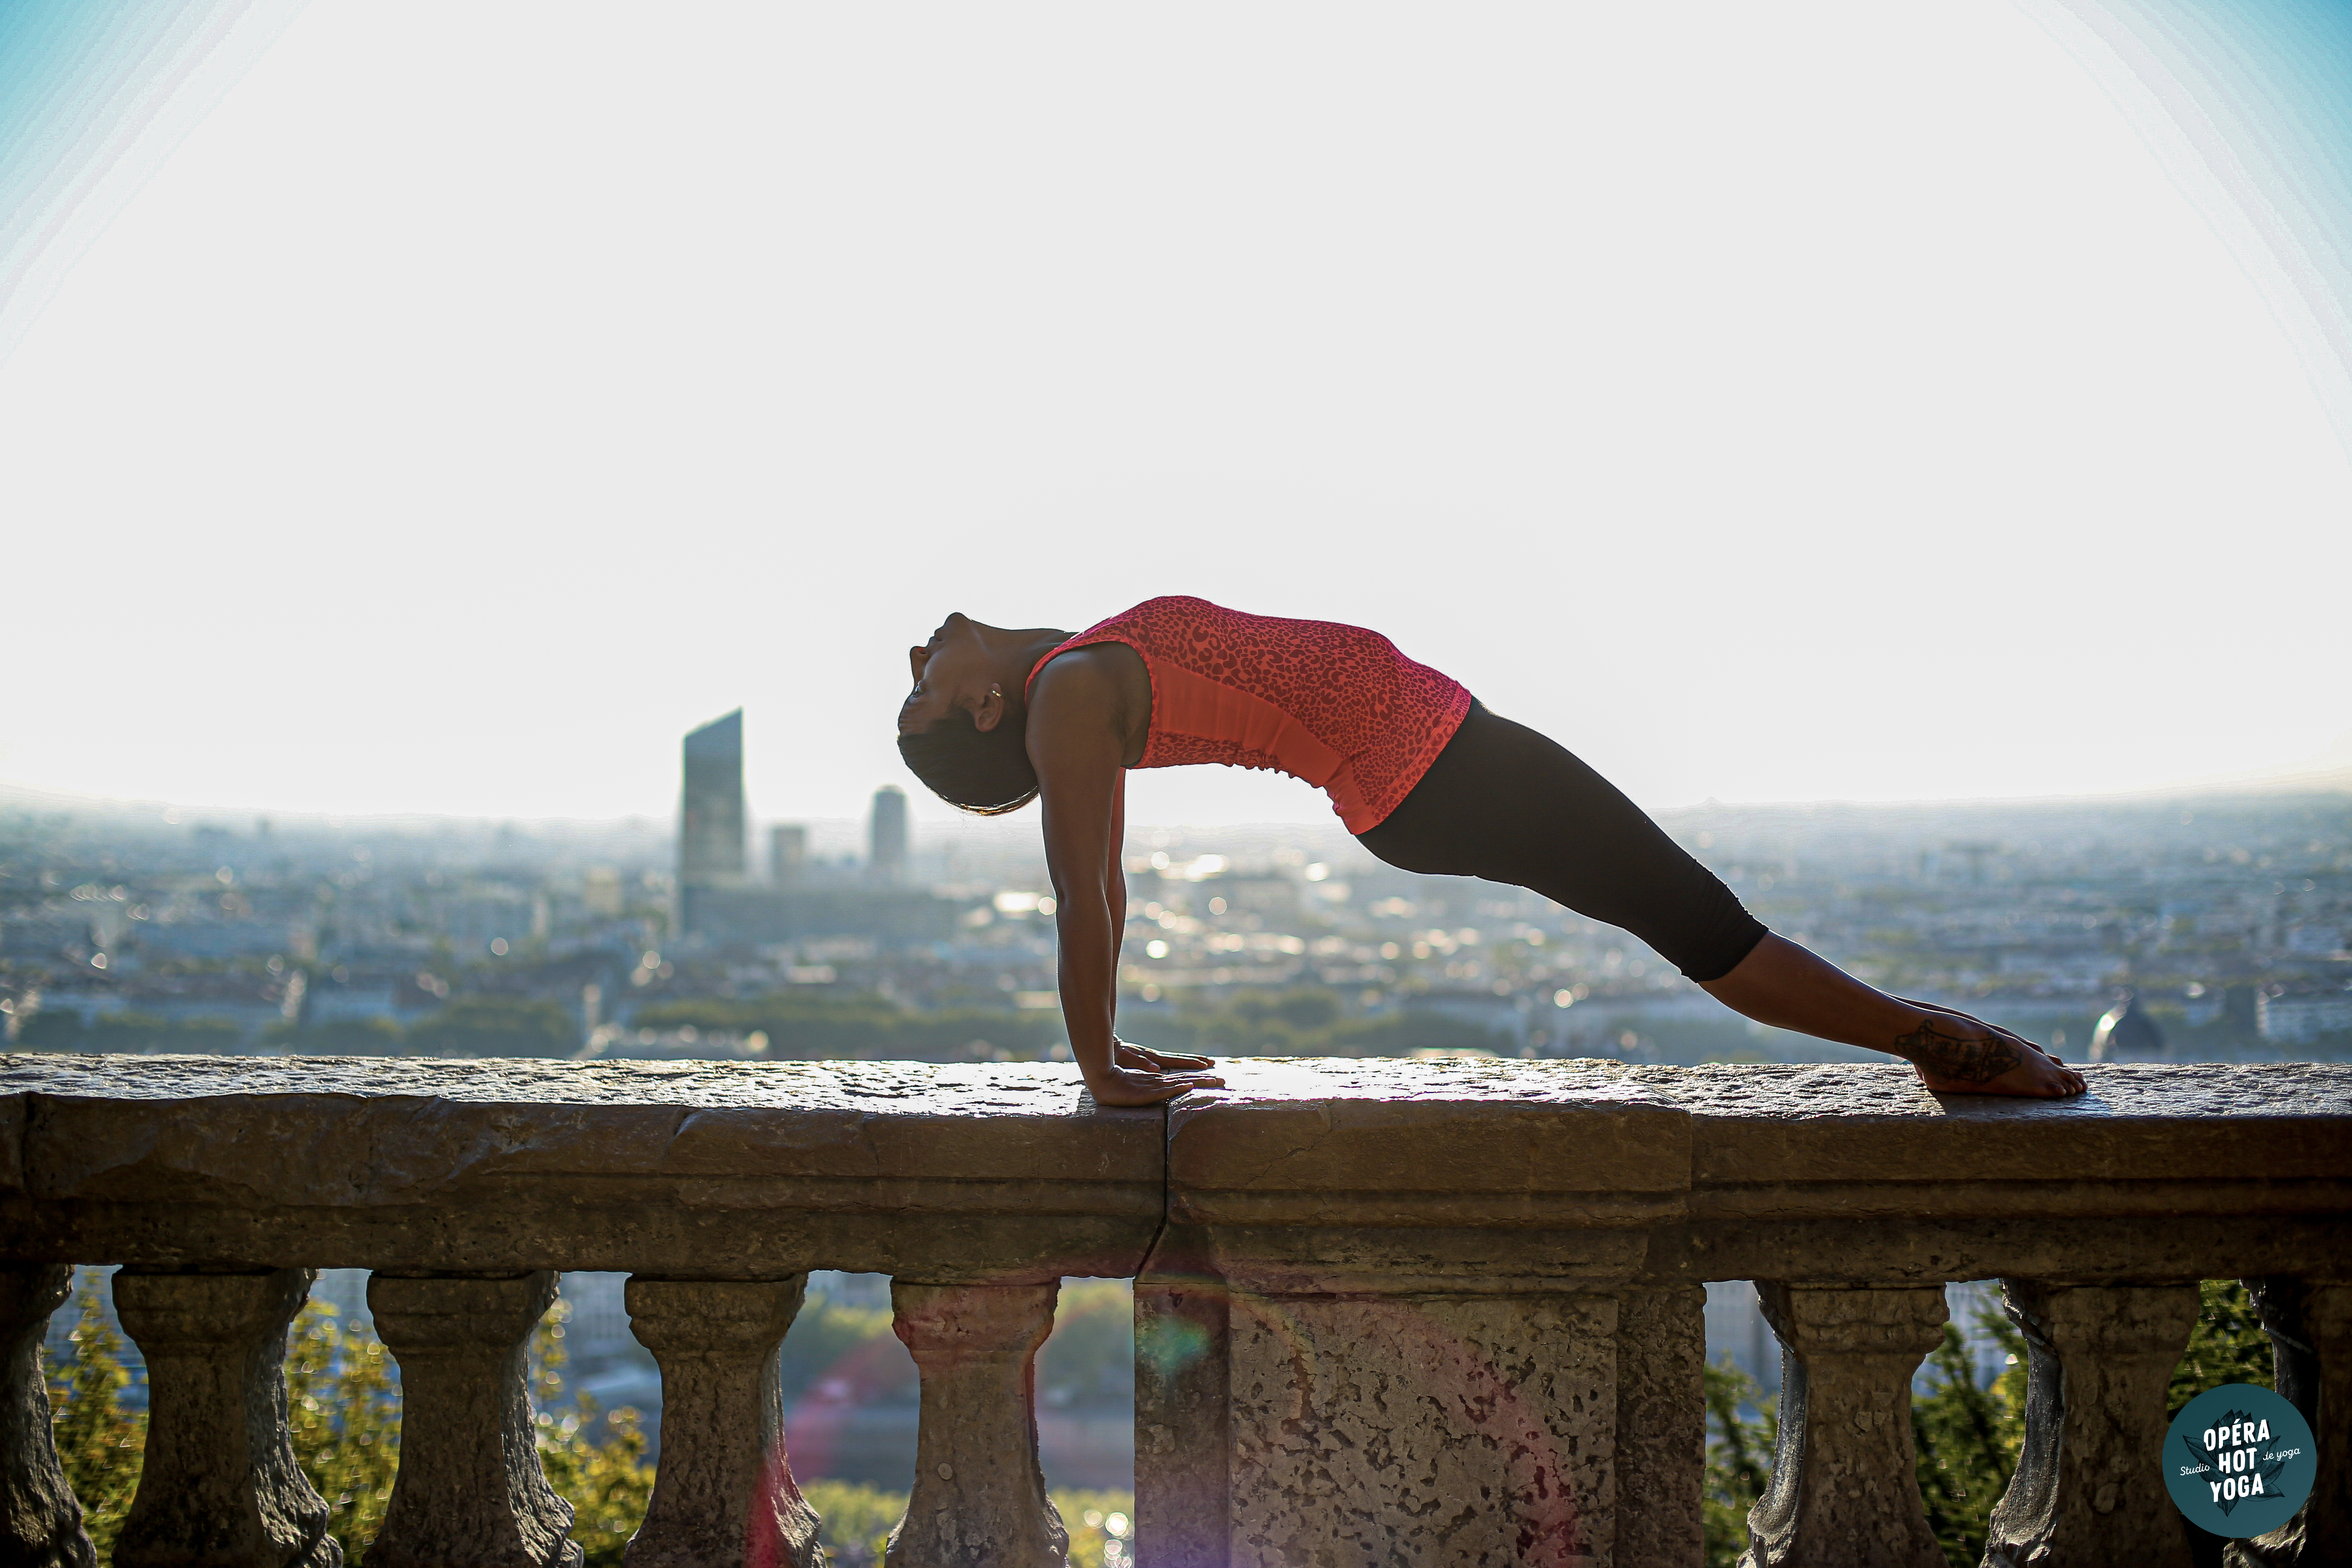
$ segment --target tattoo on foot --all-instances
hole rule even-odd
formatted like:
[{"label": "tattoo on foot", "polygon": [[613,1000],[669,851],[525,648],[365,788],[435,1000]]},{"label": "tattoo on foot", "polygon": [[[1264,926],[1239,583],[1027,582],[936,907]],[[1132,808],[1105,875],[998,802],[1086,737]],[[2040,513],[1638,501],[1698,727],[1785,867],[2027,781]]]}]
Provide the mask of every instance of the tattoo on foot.
[{"label": "tattoo on foot", "polygon": [[1978,1084],[1988,1082],[2020,1066],[2021,1058],[2015,1047],[1999,1037],[1971,1038],[1945,1034],[1931,1024],[1896,1038],[1894,1048],[1936,1077],[1960,1082]]}]

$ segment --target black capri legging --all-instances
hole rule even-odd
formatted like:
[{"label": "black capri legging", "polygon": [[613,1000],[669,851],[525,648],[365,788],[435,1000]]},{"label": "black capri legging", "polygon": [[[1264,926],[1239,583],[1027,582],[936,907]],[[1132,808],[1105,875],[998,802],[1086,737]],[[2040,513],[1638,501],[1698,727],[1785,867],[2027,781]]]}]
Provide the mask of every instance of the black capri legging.
[{"label": "black capri legging", "polygon": [[1678,846],[1633,802],[1581,761],[1549,738],[1474,704],[1456,733],[1403,802],[1359,840],[1382,861],[1418,873],[1469,876],[1529,889],[1586,916],[1621,927],[1646,942],[1696,981],[1715,981],[1738,965],[1768,932],[1723,882]]}]

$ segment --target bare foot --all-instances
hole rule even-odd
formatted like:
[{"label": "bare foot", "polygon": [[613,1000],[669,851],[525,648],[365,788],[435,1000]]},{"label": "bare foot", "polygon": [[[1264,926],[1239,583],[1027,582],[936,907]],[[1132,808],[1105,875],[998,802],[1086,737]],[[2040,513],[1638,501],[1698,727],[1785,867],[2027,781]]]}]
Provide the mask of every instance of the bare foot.
[{"label": "bare foot", "polygon": [[2063,1098],[2084,1092],[2082,1077],[2032,1043],[1998,1027],[1977,1024],[1974,1028],[1949,1015],[1930,1018],[1917,1029],[1896,1039],[1891,1049],[1912,1061],[1924,1085],[1934,1092],[1992,1094],[2035,1098]]}]

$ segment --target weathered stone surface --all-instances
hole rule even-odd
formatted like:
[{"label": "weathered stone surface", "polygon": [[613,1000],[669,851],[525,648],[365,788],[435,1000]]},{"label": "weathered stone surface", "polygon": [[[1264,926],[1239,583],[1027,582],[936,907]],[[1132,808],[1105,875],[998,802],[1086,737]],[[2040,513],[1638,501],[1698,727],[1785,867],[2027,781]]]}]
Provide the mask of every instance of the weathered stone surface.
[{"label": "weathered stone surface", "polygon": [[2323,1208],[2307,1215],[2242,1217],[2191,1214],[2169,1217],[2006,1219],[1872,1216],[1841,1220],[1713,1222],[1648,1231],[1644,1278],[1660,1282],[1768,1278],[1799,1260],[1811,1277],[1853,1283],[1927,1284],[1979,1279],[2061,1277],[2081,1273],[2088,1258],[2117,1278],[2146,1280],[2243,1277],[2307,1268],[2312,1259],[2352,1255],[2352,1216]]},{"label": "weathered stone surface", "polygon": [[2087,1288],[2011,1279],[2003,1285],[2003,1307],[2028,1340],[2030,1362],[2025,1443],[2011,1484],[1991,1512],[1987,1568],[2190,1568],[2189,1541],[2153,1456],[2161,1455],[2167,1428],[2166,1393],[2198,1316],[2199,1300],[2194,1286]]},{"label": "weathered stone surface", "polygon": [[0,1056],[0,1090],[24,1124],[18,1197],[0,1196],[0,1258],[41,1262],[107,1258],[158,1268],[279,1263],[458,1273],[592,1268],[685,1278],[782,1278],[815,1267],[991,1279],[1134,1271],[1160,1221],[1164,1160],[1158,1111],[1096,1110],[1071,1066],[1003,1064],[940,1068],[902,1063],[654,1063],[66,1057]]},{"label": "weathered stone surface", "polygon": [[1353,1298],[1236,1296],[1231,1301],[1231,1562],[1238,1568],[1379,1568],[1608,1563],[1614,1538],[1616,1302],[1603,1296]]},{"label": "weathered stone surface", "polygon": [[777,1282],[683,1282],[632,1278],[625,1289],[634,1334],[656,1357],[662,1378],[661,1461],[646,1519],[625,1551],[627,1568],[812,1568],[824,1560],[816,1542],[817,1518],[795,1485],[789,1460],[778,1364],[780,1347],[801,1305],[805,1279]]},{"label": "weathered stone surface", "polygon": [[1811,1215],[1832,1201],[1843,1214],[1878,1205],[1890,1213],[1916,1203],[1922,1186],[1949,1190],[1929,1212],[1977,1215],[2032,1212],[2021,1205],[2088,1204],[2090,1213],[2113,1214],[2132,1194],[2100,1194],[2116,1177],[2162,1184],[2167,1202],[2187,1199],[2186,1212],[2200,1212],[2195,1189],[2219,1176],[2283,1184],[2308,1181],[2342,1184],[2352,1165],[2352,1068],[2295,1064],[2231,1066],[2132,1064],[2084,1068],[2089,1092],[2067,1100],[1930,1095],[1908,1067],[1893,1063],[1629,1069],[1648,1089],[1693,1116],[1694,1186],[1720,1191],[1695,1212],[1742,1216]]},{"label": "weathered stone surface", "polygon": [[1696,1286],[1655,1290],[1628,1289],[1618,1296],[1616,1545],[1612,1568],[1687,1568],[1700,1560],[1704,1547],[1701,1502],[1706,1440],[1703,1370],[1705,1363],[1705,1291]]},{"label": "weathered stone surface", "polygon": [[1230,1343],[1227,1287],[1181,1250],[1180,1247],[1158,1251],[1135,1286],[1137,1539],[1138,1560],[1157,1568],[1230,1568]]},{"label": "weathered stone surface", "polygon": [[299,1468],[291,1447],[283,1367],[290,1321],[309,1293],[314,1275],[308,1269],[282,1269],[265,1274],[156,1274],[123,1269],[111,1281],[117,1317],[147,1362],[150,1394],[149,1433],[139,1485],[112,1555],[122,1568],[338,1568],[341,1548],[325,1533],[329,1509]]},{"label": "weathered stone surface", "polygon": [[67,1265],[0,1268],[0,1568],[95,1568],[95,1549],[82,1527],[82,1510],[67,1485],[52,1440],[52,1415],[42,1365],[41,1344],[50,1316],[69,1294],[71,1269]]},{"label": "weathered stone surface", "polygon": [[1745,1568],[1942,1568],[1946,1561],[1928,1527],[1916,1476],[1910,1424],[1909,1382],[1922,1358],[1938,1342],[1947,1310],[1941,1289],[1857,1289],[1759,1281],[1760,1305],[1784,1347],[1779,1443],[1769,1489],[1751,1510]]},{"label": "weathered stone surface", "polygon": [[382,1528],[364,1559],[365,1568],[580,1568],[582,1550],[567,1539],[573,1510],[549,1486],[537,1456],[526,1384],[528,1336],[555,1298],[556,1276],[543,1271],[504,1279],[401,1278],[377,1273],[368,1282],[368,1302],[379,1335],[399,1362],[403,1394],[402,1450],[396,1479]]},{"label": "weathered stone surface", "polygon": [[1066,1563],[1067,1533],[1047,1495],[1037,1455],[1034,1357],[1051,1330],[1058,1284],[1023,1286],[937,1285],[893,1281],[894,1327],[918,1365],[922,1391],[916,1472],[907,1513],[889,1538],[886,1568],[1056,1568]]},{"label": "weathered stone surface", "polygon": [[[1689,1117],[1618,1074],[1590,1064],[1496,1060],[1427,1062],[1373,1059],[1233,1062],[1223,1067],[1228,1090],[1186,1097],[1171,1110],[1170,1179],[1181,1196],[1176,1217],[1195,1222],[1311,1223],[1330,1206],[1316,1194],[1416,1194],[1444,1195],[1437,1205],[1396,1207],[1400,1224],[1475,1215],[1478,1223],[1540,1223],[1548,1215],[1538,1206],[1499,1211],[1475,1202],[1487,1194],[1620,1195],[1681,1193],[1690,1185]],[[1414,1149],[1409,1163],[1397,1158],[1405,1142]]]},{"label": "weathered stone surface", "polygon": [[1230,1092],[1186,1097],[1170,1111],[1168,1207],[1171,1222],[1194,1236],[1204,1266],[1242,1294],[1518,1292],[1608,1288],[1641,1268],[1646,1248],[1641,1227],[1682,1216],[1689,1161],[1687,1118],[1628,1084],[1613,1065],[1491,1060],[1428,1063],[1385,1060],[1241,1061],[1226,1065]]},{"label": "weathered stone surface", "polygon": [[2313,1492],[2298,1513],[2277,1531],[2228,1546],[2224,1560],[2234,1568],[2312,1568],[2352,1560],[2352,1283],[2336,1277],[2345,1255],[2328,1258],[2319,1279],[2276,1277],[2249,1281],[2260,1316],[2273,1343],[2277,1391],[2301,1412],[2313,1429],[2319,1468]]}]

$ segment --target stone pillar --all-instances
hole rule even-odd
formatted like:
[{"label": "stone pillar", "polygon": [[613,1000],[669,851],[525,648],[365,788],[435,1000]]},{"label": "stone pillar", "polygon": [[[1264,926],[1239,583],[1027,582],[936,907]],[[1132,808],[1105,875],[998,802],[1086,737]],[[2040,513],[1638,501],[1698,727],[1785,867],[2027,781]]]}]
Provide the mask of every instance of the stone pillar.
[{"label": "stone pillar", "polygon": [[95,1568],[95,1549],[81,1525],[82,1510],[65,1480],[52,1441],[52,1414],[40,1351],[50,1316],[69,1295],[72,1268],[64,1265],[18,1265],[0,1269],[0,1563],[26,1568]]},{"label": "stone pillar", "polygon": [[1705,1481],[1705,1290],[1697,1286],[1659,1290],[1627,1290],[1618,1297],[1616,1454],[1616,1519],[1614,1568],[1685,1568],[1700,1561],[1705,1548],[1701,1505]]},{"label": "stone pillar", "polygon": [[2273,1341],[2277,1391],[2301,1412],[2313,1430],[2319,1468],[2313,1492],[2297,1514],[2276,1531],[2227,1546],[2225,1559],[2234,1568],[2306,1568],[2352,1560],[2352,1284],[2275,1277],[2247,1281],[2265,1330]]},{"label": "stone pillar", "polygon": [[1048,1499],[1037,1454],[1034,1357],[1051,1330],[1058,1284],[994,1286],[932,1285],[894,1281],[895,1331],[907,1345],[920,1373],[921,1405],[916,1474],[907,1514],[891,1535],[885,1563],[892,1568],[1056,1568],[1066,1562],[1067,1532]]},{"label": "stone pillar", "polygon": [[2127,1568],[2191,1568],[2190,1542],[2154,1458],[2161,1453],[2167,1430],[2166,1391],[2196,1321],[2200,1302],[2195,1287],[2077,1287],[2005,1279],[2002,1306],[2029,1342],[2026,1436],[2017,1469],[1990,1516],[1986,1568],[2063,1568],[2095,1564]]},{"label": "stone pillar", "polygon": [[1922,1358],[1939,1342],[1948,1310],[1940,1287],[1876,1288],[1758,1282],[1760,1306],[1784,1346],[1780,1436],[1770,1486],[1748,1516],[1750,1545],[1742,1568],[1945,1568],[1946,1559],[1933,1539],[1916,1479],[1910,1421],[1910,1382]]},{"label": "stone pillar", "polygon": [[403,1394],[402,1450],[398,1473],[382,1528],[365,1558],[366,1568],[579,1568],[583,1551],[567,1539],[572,1509],[550,1488],[537,1457],[526,1382],[528,1339],[556,1294],[553,1272],[498,1278],[372,1276],[367,1298],[378,1333],[400,1364]]},{"label": "stone pillar", "polygon": [[151,1409],[143,1469],[112,1556],[121,1568],[339,1568],[341,1547],[325,1533],[329,1510],[296,1464],[291,1447],[284,1371],[289,1323],[308,1296],[315,1273],[304,1268],[247,1274],[152,1273],[124,1268],[112,1277],[116,1316],[146,1361]]},{"label": "stone pillar", "polygon": [[627,1568],[809,1568],[822,1560],[816,1547],[817,1517],[798,1490],[789,1465],[778,1364],[781,1345],[802,1303],[806,1276],[778,1281],[692,1282],[631,1278],[625,1290],[633,1332],[659,1363],[663,1390],[659,1468],[646,1518],[625,1550]]},{"label": "stone pillar", "polygon": [[1135,1281],[1136,1467],[1136,1541],[1138,1560],[1152,1568],[1228,1568],[1229,1542],[1231,1442],[1227,1375],[1230,1342],[1226,1286],[1213,1276],[1191,1272],[1148,1274]]},{"label": "stone pillar", "polygon": [[1260,1294],[1234,1289],[1229,1308],[1230,1562],[1235,1568],[1455,1568],[1459,1565],[1581,1565],[1611,1563],[1615,1530],[1618,1301],[1611,1294],[1566,1292],[1427,1295]]}]

